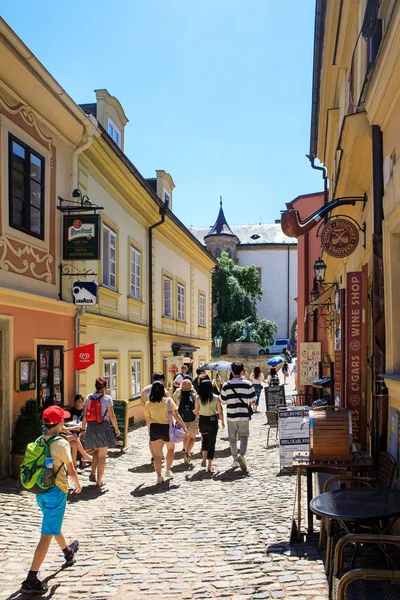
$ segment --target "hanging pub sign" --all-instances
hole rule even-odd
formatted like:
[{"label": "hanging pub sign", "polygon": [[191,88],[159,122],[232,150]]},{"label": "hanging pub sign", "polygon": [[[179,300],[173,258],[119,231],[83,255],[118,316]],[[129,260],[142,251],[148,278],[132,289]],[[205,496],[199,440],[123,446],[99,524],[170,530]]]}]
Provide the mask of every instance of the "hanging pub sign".
[{"label": "hanging pub sign", "polygon": [[342,258],[351,255],[357,247],[359,239],[359,234],[356,226],[349,219],[338,218],[330,221],[323,227],[321,234],[321,245],[325,252],[329,255],[336,258]]},{"label": "hanging pub sign", "polygon": [[66,214],[63,218],[63,260],[100,260],[100,215]]}]

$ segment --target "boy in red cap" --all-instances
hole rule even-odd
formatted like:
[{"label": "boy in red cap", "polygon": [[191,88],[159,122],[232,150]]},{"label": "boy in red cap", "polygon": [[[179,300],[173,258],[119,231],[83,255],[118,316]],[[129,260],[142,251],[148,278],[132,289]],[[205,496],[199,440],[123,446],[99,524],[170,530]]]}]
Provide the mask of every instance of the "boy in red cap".
[{"label": "boy in red cap", "polygon": [[[48,584],[37,579],[38,572],[48,551],[53,535],[65,555],[65,567],[75,563],[75,555],[79,547],[77,539],[68,545],[61,531],[66,505],[68,490],[68,482],[65,467],[75,486],[75,492],[80,493],[82,489],[72,459],[70,445],[66,439],[56,439],[50,445],[50,454],[54,461],[53,467],[55,475],[55,486],[45,493],[36,495],[37,502],[43,514],[41,537],[35,551],[30,571],[21,588],[21,593],[36,595],[44,595],[48,590]],[[43,413],[42,419],[48,431],[44,437],[47,442],[52,436],[57,436],[64,425],[64,419],[70,417],[69,413],[65,411],[58,405],[48,407]]]}]

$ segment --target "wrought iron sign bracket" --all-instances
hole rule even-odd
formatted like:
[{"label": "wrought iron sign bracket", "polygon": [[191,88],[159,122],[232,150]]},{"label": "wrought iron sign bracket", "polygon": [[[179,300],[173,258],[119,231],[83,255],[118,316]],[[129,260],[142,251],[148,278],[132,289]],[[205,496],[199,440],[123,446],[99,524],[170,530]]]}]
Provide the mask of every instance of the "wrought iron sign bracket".
[{"label": "wrought iron sign bracket", "polygon": [[101,210],[104,210],[104,207],[93,204],[86,195],[84,195],[79,202],[74,200],[64,199],[58,195],[58,199],[60,203],[57,208],[60,212],[70,214],[78,213],[87,212],[93,211],[94,214]]},{"label": "wrought iron sign bracket", "polygon": [[59,292],[58,296],[60,301],[64,300],[63,299],[62,292],[62,285],[63,277],[68,277],[70,278],[79,276],[84,278],[89,277],[94,277],[98,275],[91,269],[85,269],[81,271],[72,264],[66,264],[60,263],[58,269],[59,267]]},{"label": "wrought iron sign bracket", "polygon": [[[322,328],[327,334],[332,334],[334,325],[334,317],[332,309],[332,303],[330,299],[326,303],[322,304],[316,305],[314,310],[308,316],[312,322],[317,322],[318,327]],[[321,311],[318,314],[318,309]]]},{"label": "wrought iron sign bracket", "polygon": [[[356,225],[358,229],[363,235],[363,248],[366,249],[366,220],[363,223],[361,227],[358,222],[352,217],[348,215],[342,214],[336,214],[329,217],[326,217],[326,221],[321,222],[318,227],[316,237],[320,237],[321,228],[329,222],[333,221],[338,218],[344,218],[351,221]],[[364,211],[365,204],[365,200],[363,209]]]}]

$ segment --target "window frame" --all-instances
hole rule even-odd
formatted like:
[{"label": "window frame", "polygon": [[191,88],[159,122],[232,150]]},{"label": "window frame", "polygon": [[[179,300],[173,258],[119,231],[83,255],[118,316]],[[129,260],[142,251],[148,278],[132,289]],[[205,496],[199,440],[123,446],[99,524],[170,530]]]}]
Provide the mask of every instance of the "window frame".
[{"label": "window frame", "polygon": [[[206,297],[205,293],[201,292],[199,292],[199,327],[206,328]],[[203,301],[203,311],[202,308],[202,299]]]},{"label": "window frame", "polygon": [[[111,290],[116,291],[118,290],[118,233],[109,225],[103,221],[102,222],[102,265],[102,285],[106,287]],[[107,253],[108,251],[108,261],[105,260],[105,253],[104,232],[107,231],[109,236],[114,234],[115,238],[115,273],[111,273],[110,266],[112,262],[109,251],[111,247],[109,242]],[[108,281],[105,281],[105,267],[107,263],[108,269],[108,276],[107,274]],[[111,275],[113,275],[115,279],[115,286],[111,285]]]},{"label": "window frame", "polygon": [[[122,138],[122,134],[119,128],[118,128],[110,117],[108,117],[107,126],[107,132],[108,134],[118,146],[119,147],[121,148]],[[114,133],[119,134],[118,135],[118,141],[117,141],[114,136]],[[109,128],[110,130],[110,126],[113,132],[113,133],[110,133]]]},{"label": "window frame", "polygon": [[[142,387],[143,364],[143,360],[142,356],[138,356],[132,353],[129,358],[129,372],[130,392],[130,396],[131,400],[137,398],[141,393]],[[139,363],[139,369],[140,377],[139,381],[134,384],[136,387],[136,392],[133,391],[132,376],[132,367],[134,363]]]},{"label": "window frame", "polygon": [[[113,400],[118,400],[119,382],[119,357],[113,356],[108,356],[106,354],[101,357],[102,363],[102,376],[106,377],[108,381],[108,384],[106,393],[110,395]],[[110,374],[111,375],[107,376],[105,367],[106,363],[110,363]],[[112,383],[111,379],[112,377],[116,377],[116,386],[110,384]],[[116,374],[112,373],[112,368],[111,366],[114,362],[116,366],[115,373]],[[115,389],[115,398],[113,392]]]},{"label": "window frame", "polygon": [[[186,283],[180,280],[177,280],[176,285],[176,299],[177,321],[184,323],[186,314],[185,306],[186,302]],[[183,296],[183,300],[180,300],[180,295]],[[180,309],[180,302],[182,305]],[[181,294],[179,293],[181,288]]]},{"label": "window frame", "polygon": [[[164,272],[162,276],[163,286],[162,290],[163,294],[163,317],[169,319],[173,319],[173,300],[174,278],[169,275],[165,273]],[[165,302],[166,298],[165,289],[165,284],[166,280],[170,282],[170,314],[166,314],[166,309],[165,311],[166,306]]]},{"label": "window frame", "polygon": [[[8,136],[8,184],[9,200],[8,204],[9,210],[9,216],[8,220],[10,228],[15,229],[35,238],[44,241],[45,239],[45,201],[46,187],[45,183],[46,165],[46,158],[26,143],[21,140],[9,131]],[[40,211],[40,233],[33,232],[29,227],[25,227],[14,223],[13,216],[13,191],[14,187],[13,182],[13,141],[24,148],[26,155],[24,159],[24,192],[23,206],[28,212],[28,216],[27,220],[30,222],[31,211],[30,211],[32,204],[30,199],[31,193],[31,184],[32,178],[30,174],[31,154],[41,161],[41,182],[33,181],[39,184],[41,189],[41,209],[36,209]],[[25,180],[28,182],[25,186]]]},{"label": "window frame", "polygon": [[[136,300],[141,301],[141,294],[142,272],[142,253],[140,249],[131,243],[129,245],[129,297]],[[136,253],[139,258],[139,263],[133,263],[138,267],[139,273],[133,273],[132,271],[132,253]],[[132,283],[132,277],[138,278],[138,283]],[[132,286],[137,289],[137,295],[132,293]]]}]

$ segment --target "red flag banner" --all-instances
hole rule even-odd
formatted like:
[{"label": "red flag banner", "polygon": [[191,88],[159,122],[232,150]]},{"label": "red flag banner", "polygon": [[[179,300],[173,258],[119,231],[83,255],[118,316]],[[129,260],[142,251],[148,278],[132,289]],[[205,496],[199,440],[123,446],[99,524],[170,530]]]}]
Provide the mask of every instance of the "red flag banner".
[{"label": "red flag banner", "polygon": [[79,347],[74,348],[74,370],[82,370],[87,368],[94,364],[95,360],[95,343],[89,344]]}]

